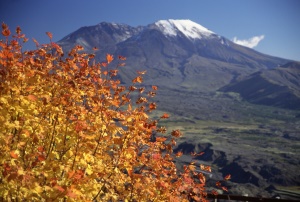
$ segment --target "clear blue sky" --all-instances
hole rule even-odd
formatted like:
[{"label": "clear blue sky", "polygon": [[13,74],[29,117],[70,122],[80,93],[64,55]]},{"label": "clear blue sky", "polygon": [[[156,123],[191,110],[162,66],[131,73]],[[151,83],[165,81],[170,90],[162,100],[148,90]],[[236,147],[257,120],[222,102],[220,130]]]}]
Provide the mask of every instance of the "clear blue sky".
[{"label": "clear blue sky", "polygon": [[123,23],[133,26],[146,25],[162,19],[189,19],[231,40],[235,39],[240,41],[249,39],[256,36],[257,44],[254,49],[266,54],[300,61],[300,0],[189,0],[185,1],[173,0],[129,0],[125,1],[109,0],[4,0],[0,0],[0,22],[6,22],[12,30],[19,24],[24,32],[29,38],[35,38],[41,43],[47,43],[47,38],[44,32],[49,31],[53,33],[55,42],[59,40],[68,34],[83,26],[88,26],[97,24],[104,21],[110,22]]}]

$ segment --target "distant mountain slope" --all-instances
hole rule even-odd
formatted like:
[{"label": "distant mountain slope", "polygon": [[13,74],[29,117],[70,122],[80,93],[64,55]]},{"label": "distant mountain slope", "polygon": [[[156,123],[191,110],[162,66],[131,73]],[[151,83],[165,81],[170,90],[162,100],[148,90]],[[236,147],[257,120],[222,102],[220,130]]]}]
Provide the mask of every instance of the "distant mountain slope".
[{"label": "distant mountain slope", "polygon": [[127,68],[121,71],[120,78],[125,83],[129,83],[135,74],[136,70],[147,70],[145,81],[146,84],[155,84],[162,87],[202,92],[209,92],[214,91],[242,77],[263,69],[271,69],[288,62],[288,60],[283,59],[262,54],[249,48],[238,45],[198,24],[189,20],[161,20],[146,26],[133,27],[123,24],[110,23],[104,22],[94,26],[84,27],[70,34],[58,42],[62,46],[65,51],[67,51],[76,44],[82,45],[86,51],[91,51],[93,47],[98,47],[97,56],[99,60],[103,59],[106,53],[118,55],[123,55],[127,57]]},{"label": "distant mountain slope", "polygon": [[242,80],[233,83],[221,88],[221,91],[228,92],[235,92],[239,93],[242,97],[248,101],[253,103],[286,108],[291,109],[300,109],[300,62],[291,62],[277,68],[269,70],[265,70],[254,73]]}]

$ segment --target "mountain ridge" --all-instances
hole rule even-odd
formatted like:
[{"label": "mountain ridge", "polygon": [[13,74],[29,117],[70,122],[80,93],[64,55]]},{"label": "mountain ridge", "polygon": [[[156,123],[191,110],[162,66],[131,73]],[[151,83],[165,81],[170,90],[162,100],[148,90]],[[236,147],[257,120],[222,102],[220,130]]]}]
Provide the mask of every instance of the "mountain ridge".
[{"label": "mountain ridge", "polygon": [[228,85],[221,88],[220,90],[226,92],[234,92],[239,93],[242,97],[250,102],[257,104],[261,104],[271,106],[275,106],[290,109],[300,109],[300,88],[299,90],[300,82],[300,62],[291,62],[282,66],[269,70],[265,70],[256,72],[252,74],[240,81],[234,82]]},{"label": "mountain ridge", "polygon": [[191,90],[203,92],[210,92],[215,91],[231,83],[255,72],[265,69],[272,69],[291,61],[286,59],[265,55],[254,50],[234,43],[228,39],[209,30],[201,25],[189,20],[171,20],[161,20],[145,26],[140,26],[134,27],[124,24],[103,22],[93,26],[83,27],[68,35],[58,42],[66,51],[70,50],[75,44],[82,45],[87,52],[92,52],[94,47],[100,48],[96,56],[98,60],[105,58],[106,53],[117,55],[123,55],[127,57],[127,64],[130,68],[120,72],[120,78],[123,83],[129,83],[134,76],[137,70],[147,70],[148,72],[145,77],[145,83],[150,85],[152,83],[170,88],[185,88]]}]

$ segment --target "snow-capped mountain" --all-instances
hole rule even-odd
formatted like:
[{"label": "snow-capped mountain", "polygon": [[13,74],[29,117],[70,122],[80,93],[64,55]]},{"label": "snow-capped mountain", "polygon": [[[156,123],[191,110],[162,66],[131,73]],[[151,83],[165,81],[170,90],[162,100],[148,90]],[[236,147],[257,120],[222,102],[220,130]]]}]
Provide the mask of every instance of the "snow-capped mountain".
[{"label": "snow-capped mountain", "polygon": [[59,44],[67,51],[76,44],[82,45],[86,51],[90,51],[94,47],[98,47],[97,57],[100,60],[104,58],[106,53],[126,56],[129,68],[121,72],[121,80],[126,83],[131,81],[135,74],[136,70],[147,70],[148,73],[145,79],[146,84],[155,84],[171,88],[179,88],[184,87],[193,90],[204,92],[214,91],[230,83],[254,72],[264,69],[270,69],[286,63],[288,60],[283,59],[262,54],[252,49],[238,45],[229,40],[190,20],[161,20],[145,26],[134,27],[124,24],[102,22],[94,26],[80,28],[59,41]]},{"label": "snow-capped mountain", "polygon": [[178,20],[170,19],[168,20],[160,20],[154,23],[158,28],[160,30],[166,35],[171,36],[177,36],[178,34],[182,34],[187,37],[193,39],[200,39],[203,37],[208,37],[214,35],[214,32],[213,32],[202,26],[190,20]]}]

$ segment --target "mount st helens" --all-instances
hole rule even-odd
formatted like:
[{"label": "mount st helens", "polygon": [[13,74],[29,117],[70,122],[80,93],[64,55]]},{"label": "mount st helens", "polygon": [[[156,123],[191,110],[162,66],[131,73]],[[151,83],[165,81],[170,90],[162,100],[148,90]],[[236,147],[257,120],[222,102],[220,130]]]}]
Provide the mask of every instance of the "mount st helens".
[{"label": "mount st helens", "polygon": [[[217,166],[213,178],[231,173],[232,181],[228,186],[231,193],[270,196],[276,193],[282,193],[282,186],[288,187],[288,193],[284,192],[284,197],[294,197],[295,192],[291,187],[300,186],[300,177],[297,173],[300,162],[298,154],[300,150],[299,136],[300,114],[299,110],[300,102],[299,85],[300,71],[298,62],[267,55],[237,44],[190,20],[161,20],[146,26],[131,27],[131,25],[103,22],[93,26],[83,27],[68,35],[58,42],[63,48],[66,53],[77,44],[83,46],[86,52],[93,52],[94,47],[100,48],[95,55],[100,62],[108,53],[127,57],[126,67],[120,69],[120,80],[125,84],[129,83],[135,76],[137,71],[148,71],[143,80],[145,85],[157,85],[159,89],[156,99],[159,110],[172,114],[173,118],[164,123],[171,129],[181,127],[186,136],[178,146],[182,151],[197,150],[205,150],[207,154],[197,160]],[[190,160],[183,157],[181,163]]]}]

